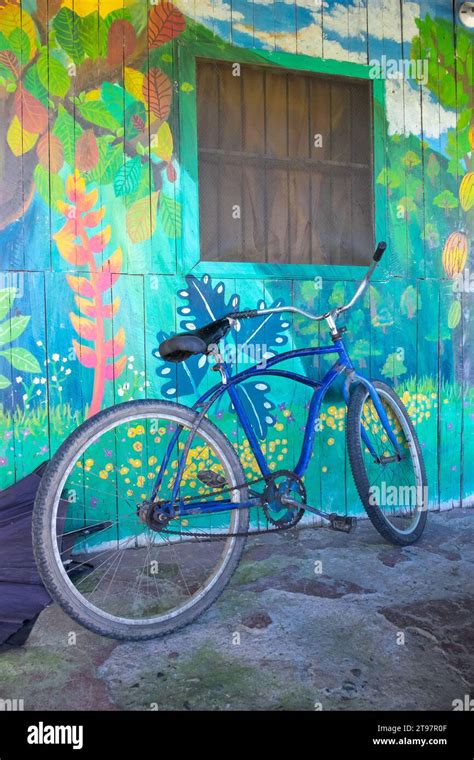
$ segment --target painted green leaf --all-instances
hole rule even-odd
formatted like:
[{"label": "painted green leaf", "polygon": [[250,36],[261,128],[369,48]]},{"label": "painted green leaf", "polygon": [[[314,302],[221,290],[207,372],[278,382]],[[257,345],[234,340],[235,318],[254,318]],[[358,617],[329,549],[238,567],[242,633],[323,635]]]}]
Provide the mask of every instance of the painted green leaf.
[{"label": "painted green leaf", "polygon": [[80,104],[78,107],[80,114],[88,121],[96,125],[110,130],[115,132],[117,130],[121,127],[121,123],[114,118],[107,107],[103,102],[96,100],[98,101],[91,101]]},{"label": "painted green leaf", "polygon": [[10,46],[9,42],[7,38],[2,31],[1,33],[0,31],[0,50],[4,50],[11,49]]},{"label": "painted green leaf", "polygon": [[29,67],[25,73],[23,80],[24,87],[46,107],[48,104],[48,91],[42,83],[40,79],[37,64],[34,64]]},{"label": "painted green leaf", "polygon": [[171,238],[179,238],[182,234],[182,221],[181,204],[168,196],[161,194],[160,199],[160,210],[159,215],[160,223],[165,234],[166,235]]},{"label": "painted green leaf", "polygon": [[15,28],[9,36],[8,40],[10,49],[14,52],[21,64],[21,65],[25,65],[28,61],[30,53],[30,42],[26,33],[21,28]]},{"label": "painted green leaf", "polygon": [[71,79],[65,66],[53,55],[48,56],[44,48],[38,59],[37,65],[38,69],[38,74],[40,81],[44,88],[49,89],[49,94],[54,96],[64,97],[70,89]]},{"label": "painted green leaf", "polygon": [[47,204],[56,207],[57,201],[64,199],[64,186],[63,181],[59,175],[54,173],[48,172],[40,163],[35,167],[34,174],[34,178],[36,189],[39,194]]},{"label": "painted green leaf", "polygon": [[63,145],[65,161],[72,167],[75,161],[75,140],[84,132],[80,126],[60,103],[58,110],[58,115],[52,132],[60,139]]},{"label": "painted green leaf", "polygon": [[136,244],[143,242],[150,238],[153,234],[156,228],[158,192],[154,192],[150,196],[146,196],[135,202],[128,210],[126,216],[126,228],[131,241]]},{"label": "painted green leaf", "polygon": [[0,345],[8,344],[18,338],[25,330],[30,320],[30,316],[15,316],[0,325]]},{"label": "painted green leaf", "polygon": [[84,49],[80,37],[80,33],[81,19],[72,11],[64,6],[55,17],[53,21],[53,27],[56,34],[56,40],[61,47],[76,64],[80,64],[84,57]]},{"label": "painted green leaf", "polygon": [[139,183],[141,171],[141,160],[139,156],[135,156],[135,157],[126,161],[117,174],[114,181],[114,189],[116,197],[127,195],[135,190]]},{"label": "painted green leaf", "polygon": [[86,55],[93,60],[105,56],[107,45],[107,31],[105,23],[101,16],[96,11],[82,18],[81,26],[79,32],[79,38],[83,46]]},{"label": "painted green leaf", "polygon": [[9,349],[0,351],[0,356],[5,357],[14,368],[23,372],[36,373],[42,372],[40,366],[36,358],[29,350],[19,347],[13,347]]},{"label": "painted green leaf", "polygon": [[106,82],[104,82],[101,87],[101,92],[102,98],[109,112],[118,123],[122,127],[124,115],[124,110],[134,103],[135,99],[119,85]]},{"label": "painted green leaf", "polygon": [[455,300],[451,305],[448,313],[448,317],[447,321],[449,329],[453,330],[457,327],[461,319],[462,310],[461,308],[461,304],[459,300]]},{"label": "painted green leaf", "polygon": [[102,137],[97,140],[99,148],[99,161],[95,168],[87,174],[89,180],[94,181],[100,184],[105,185],[112,183],[115,177],[123,164],[123,145],[110,146],[107,140]]},{"label": "painted green leaf", "polygon": [[0,374],[0,390],[2,390],[10,386],[11,384],[10,380],[2,374]]},{"label": "painted green leaf", "polygon": [[10,310],[16,296],[16,288],[5,288],[0,291],[0,319],[3,320],[7,315]]}]

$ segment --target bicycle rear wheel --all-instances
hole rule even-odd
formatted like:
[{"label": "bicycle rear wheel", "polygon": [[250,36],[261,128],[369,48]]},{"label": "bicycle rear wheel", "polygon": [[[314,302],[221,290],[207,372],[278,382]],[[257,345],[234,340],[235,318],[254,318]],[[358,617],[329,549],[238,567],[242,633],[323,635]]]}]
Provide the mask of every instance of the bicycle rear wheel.
[{"label": "bicycle rear wheel", "polygon": [[[114,638],[136,640],[150,638],[175,630],[196,618],[219,596],[235,570],[244,546],[245,537],[232,535],[248,530],[248,509],[238,508],[216,513],[172,519],[165,527],[175,532],[167,535],[151,518],[146,508],[158,474],[163,477],[158,496],[160,501],[170,499],[185,443],[197,416],[195,412],[178,404],[149,400],[129,402],[103,411],[82,425],[64,442],[47,467],[36,498],[33,517],[33,545],[40,574],[52,598],[79,623],[96,632]],[[230,498],[236,503],[246,498],[246,488],[231,489],[244,483],[245,478],[238,456],[225,436],[208,419],[203,419],[192,441],[180,479],[178,498],[191,501]],[[204,543],[189,534],[200,533],[219,535],[219,540]],[[168,466],[161,473],[161,464],[168,449]]]},{"label": "bicycle rear wheel", "polygon": [[[354,479],[360,498],[373,525],[384,538],[394,544],[407,545],[414,543],[422,535],[427,519],[427,481],[421,449],[414,428],[407,411],[398,395],[384,383],[375,380],[374,384],[398,443],[402,458],[398,462],[395,447],[387,435],[366,387],[361,383],[351,395],[348,411],[346,433],[349,458]],[[374,456],[363,439],[361,430],[364,430],[374,452]]]}]

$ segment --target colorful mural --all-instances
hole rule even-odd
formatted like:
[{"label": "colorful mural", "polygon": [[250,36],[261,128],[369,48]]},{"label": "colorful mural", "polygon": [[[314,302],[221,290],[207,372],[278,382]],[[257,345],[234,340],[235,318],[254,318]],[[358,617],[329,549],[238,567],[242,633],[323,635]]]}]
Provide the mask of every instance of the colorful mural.
[{"label": "colorful mural", "polygon": [[[375,237],[388,241],[388,255],[364,302],[346,319],[353,360],[367,373],[393,383],[409,409],[425,453],[432,506],[470,501],[474,494],[474,473],[468,465],[474,428],[474,389],[471,252],[474,233],[474,142],[473,35],[454,20],[449,4],[435,0],[405,3],[383,0],[368,4],[358,0],[289,3],[263,0],[149,2],[133,0],[0,0],[0,488],[6,487],[49,457],[68,433],[101,408],[133,398],[163,397],[189,403],[214,380],[204,356],[175,367],[162,363],[156,350],[160,340],[178,330],[190,330],[237,308],[290,303],[318,312],[350,294],[360,272],[348,266],[267,269],[199,263],[196,152],[196,91],[192,56],[264,63],[304,70],[337,62],[339,74],[371,77],[382,96],[375,98]],[[275,467],[291,466],[296,454],[308,398],[304,392],[274,379],[246,384],[244,403]],[[326,405],[306,489],[313,500],[340,512],[359,510],[344,447],[345,408],[340,398],[330,398]],[[328,339],[323,327],[279,316],[240,326],[229,335],[226,352],[240,367],[286,348]],[[222,406],[212,413],[240,452],[248,473],[256,468],[245,441],[238,438],[231,408]],[[306,366],[307,372],[320,373],[322,366]]]}]

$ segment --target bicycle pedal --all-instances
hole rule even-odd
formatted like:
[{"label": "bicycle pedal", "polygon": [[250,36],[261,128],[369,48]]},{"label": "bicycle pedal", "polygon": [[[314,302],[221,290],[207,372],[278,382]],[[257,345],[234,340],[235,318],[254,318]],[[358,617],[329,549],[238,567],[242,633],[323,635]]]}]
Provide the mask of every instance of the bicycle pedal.
[{"label": "bicycle pedal", "polygon": [[219,488],[224,486],[227,482],[225,477],[217,473],[212,470],[202,470],[197,474],[197,478],[205,485],[212,488]]},{"label": "bicycle pedal", "polygon": [[334,530],[342,532],[349,533],[355,529],[357,524],[357,519],[354,517],[347,517],[336,515],[329,515],[330,524],[330,528]]}]

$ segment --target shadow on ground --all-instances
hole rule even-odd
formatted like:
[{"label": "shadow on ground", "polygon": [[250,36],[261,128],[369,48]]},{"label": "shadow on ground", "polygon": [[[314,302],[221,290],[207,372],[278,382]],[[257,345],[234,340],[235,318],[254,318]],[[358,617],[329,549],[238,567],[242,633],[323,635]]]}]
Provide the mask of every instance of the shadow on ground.
[{"label": "shadow on ground", "polygon": [[324,529],[305,528],[284,534],[250,538],[242,561],[229,587],[215,605],[193,625],[165,638],[143,643],[118,644],[81,629],[54,604],[39,616],[25,645],[0,654],[0,699],[24,699],[25,709],[176,710],[293,710],[384,710],[452,710],[452,701],[472,692],[474,684],[474,514],[470,509],[431,514],[426,533],[418,546],[397,549],[385,543],[366,520],[349,536]]}]

